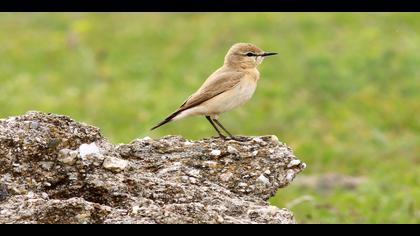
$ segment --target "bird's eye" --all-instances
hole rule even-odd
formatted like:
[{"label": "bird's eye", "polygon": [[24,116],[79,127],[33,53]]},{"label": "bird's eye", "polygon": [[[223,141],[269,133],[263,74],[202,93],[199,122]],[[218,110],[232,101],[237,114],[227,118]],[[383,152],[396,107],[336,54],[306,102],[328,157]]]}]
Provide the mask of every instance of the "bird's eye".
[{"label": "bird's eye", "polygon": [[251,52],[249,52],[245,54],[247,57],[255,56],[255,54]]}]

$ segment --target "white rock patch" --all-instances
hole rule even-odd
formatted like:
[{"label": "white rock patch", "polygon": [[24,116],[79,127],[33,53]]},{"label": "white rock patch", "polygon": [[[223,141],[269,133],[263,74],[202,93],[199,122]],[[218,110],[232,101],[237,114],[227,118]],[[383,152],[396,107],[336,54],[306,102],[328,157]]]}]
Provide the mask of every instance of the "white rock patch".
[{"label": "white rock patch", "polygon": [[104,168],[114,172],[120,172],[124,170],[127,166],[128,165],[128,161],[121,159],[113,157],[108,157],[104,160],[103,165]]},{"label": "white rock patch", "polygon": [[221,151],[216,149],[214,150],[212,150],[210,154],[213,156],[219,156],[221,153]]},{"label": "white rock patch", "polygon": [[290,162],[287,166],[288,168],[299,165],[301,162],[300,160],[296,159],[295,159],[291,161]]},{"label": "white rock patch", "polygon": [[239,153],[237,152],[239,151],[235,148],[229,145],[227,148],[228,153],[233,154]]},{"label": "white rock patch", "polygon": [[89,144],[84,144],[80,145],[79,149],[79,153],[81,157],[82,158],[83,158],[88,155],[93,154],[100,154],[100,151],[98,147],[97,147],[95,143],[91,143]]},{"label": "white rock patch", "polygon": [[63,149],[59,151],[58,156],[58,161],[65,164],[71,165],[75,164],[75,163],[77,160],[78,151],[76,150],[67,149]]},{"label": "white rock patch", "polygon": [[257,178],[257,181],[265,185],[270,185],[270,183],[269,179],[262,174]]}]

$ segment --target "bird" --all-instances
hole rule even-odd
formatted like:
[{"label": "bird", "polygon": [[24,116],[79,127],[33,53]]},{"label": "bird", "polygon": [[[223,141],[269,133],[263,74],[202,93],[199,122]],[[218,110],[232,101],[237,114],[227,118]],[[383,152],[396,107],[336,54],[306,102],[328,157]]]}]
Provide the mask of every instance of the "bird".
[{"label": "bird", "polygon": [[220,138],[227,140],[226,136],[222,134],[220,128],[228,135],[230,139],[236,140],[240,137],[236,137],[223,126],[219,120],[219,115],[223,113],[234,109],[242,105],[246,102],[251,99],[256,89],[258,80],[261,78],[257,66],[262,63],[263,59],[268,56],[276,55],[278,53],[272,52],[265,52],[252,43],[235,43],[228,51],[225,56],[223,65],[210,75],[204,82],[199,89],[190,96],[182,103],[180,107],[170,114],[160,122],[150,129],[153,130],[169,122],[181,119],[187,117],[200,115],[205,117],[217,132]]}]

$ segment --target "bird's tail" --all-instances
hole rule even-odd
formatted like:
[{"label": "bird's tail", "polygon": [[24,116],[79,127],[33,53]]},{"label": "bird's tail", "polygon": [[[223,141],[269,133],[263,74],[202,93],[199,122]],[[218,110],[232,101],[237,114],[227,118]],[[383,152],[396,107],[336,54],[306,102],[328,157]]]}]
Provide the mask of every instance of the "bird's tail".
[{"label": "bird's tail", "polygon": [[183,111],[184,110],[178,110],[174,112],[167,117],[156,125],[149,130],[153,130],[173,120],[177,115]]}]

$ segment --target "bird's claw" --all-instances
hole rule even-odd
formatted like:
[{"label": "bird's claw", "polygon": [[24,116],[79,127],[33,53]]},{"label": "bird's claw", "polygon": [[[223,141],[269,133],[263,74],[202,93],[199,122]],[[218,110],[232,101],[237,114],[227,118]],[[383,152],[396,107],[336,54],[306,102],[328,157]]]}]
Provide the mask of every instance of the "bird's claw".
[{"label": "bird's claw", "polygon": [[220,134],[219,137],[219,138],[223,140],[227,140],[228,138],[225,136]]},{"label": "bird's claw", "polygon": [[246,142],[248,139],[246,137],[238,136],[229,136],[229,139],[232,140],[240,142]]}]

